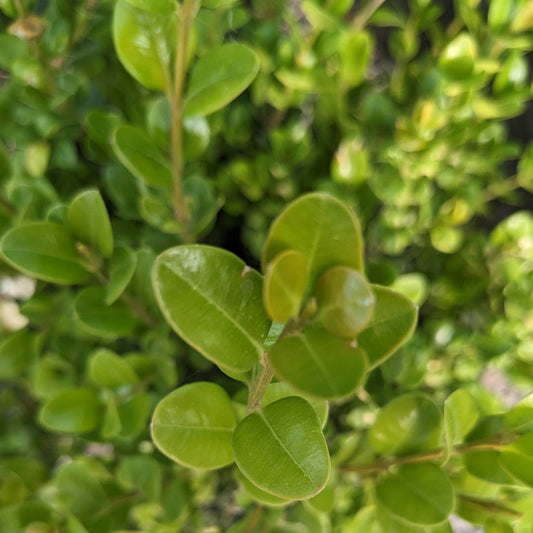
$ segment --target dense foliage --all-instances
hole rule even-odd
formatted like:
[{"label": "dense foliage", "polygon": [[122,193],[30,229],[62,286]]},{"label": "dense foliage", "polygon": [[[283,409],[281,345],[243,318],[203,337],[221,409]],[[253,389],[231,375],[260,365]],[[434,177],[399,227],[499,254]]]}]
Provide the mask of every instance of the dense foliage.
[{"label": "dense foliage", "polygon": [[455,515],[494,533],[529,532],[533,526],[533,216],[529,210],[533,188],[533,145],[527,107],[531,97],[530,60],[533,47],[533,0],[302,0],[0,0],[0,252],[1,256],[0,423],[0,533],[215,532],[449,533]]}]

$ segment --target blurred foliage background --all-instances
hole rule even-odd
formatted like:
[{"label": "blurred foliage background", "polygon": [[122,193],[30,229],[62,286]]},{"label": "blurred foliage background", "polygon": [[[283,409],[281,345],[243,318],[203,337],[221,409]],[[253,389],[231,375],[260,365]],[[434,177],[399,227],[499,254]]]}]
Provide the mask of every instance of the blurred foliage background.
[{"label": "blurred foliage background", "polygon": [[[533,2],[529,0],[376,0],[232,1],[205,3],[194,22],[194,53],[199,56],[219,42],[237,40],[250,46],[260,59],[260,71],[250,88],[231,104],[209,116],[185,119],[185,173],[197,240],[229,249],[255,267],[271,221],[285,204],[307,191],[325,191],[346,201],[360,217],[365,237],[369,279],[404,293],[420,306],[420,322],[412,341],[372,374],[362,397],[333,410],[326,434],[335,454],[354,454],[380,407],[402,391],[423,390],[440,403],[458,387],[466,387],[488,414],[496,414],[533,388],[533,138],[530,73],[533,44]],[[90,186],[102,192],[116,238],[133,267],[126,291],[144,310],[124,326],[123,315],[94,324],[89,301],[81,302],[78,289],[39,282],[21,290],[14,270],[2,262],[2,309],[9,309],[2,323],[0,357],[0,533],[232,531],[295,531],[360,531],[349,524],[362,505],[365,486],[339,480],[333,500],[272,510],[258,516],[249,496],[223,471],[216,475],[182,469],[155,452],[149,438],[148,419],[155,403],[178,384],[210,378],[235,393],[237,386],[170,333],[155,304],[149,279],[156,254],[179,241],[168,200],[158,189],[131,174],[113,141],[113,131],[126,123],[143,129],[168,157],[170,128],[167,98],[135,82],[118,60],[112,33],[114,0],[0,0],[0,231],[33,221],[64,222],[71,198]],[[56,433],[42,424],[42,408],[64,391],[99,404],[97,422],[88,422],[89,432]],[[488,484],[478,489],[497,498],[500,494],[472,468],[464,484]],[[458,507],[459,514],[483,526],[491,515]],[[98,372],[98,361],[113,365],[120,378],[111,383]]]}]

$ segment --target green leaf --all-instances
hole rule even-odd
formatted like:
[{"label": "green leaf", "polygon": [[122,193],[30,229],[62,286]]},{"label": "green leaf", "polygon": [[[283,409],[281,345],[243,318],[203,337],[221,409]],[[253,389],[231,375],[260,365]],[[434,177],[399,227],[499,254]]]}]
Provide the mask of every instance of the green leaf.
[{"label": "green leaf", "polygon": [[144,455],[131,455],[122,458],[117,472],[117,479],[127,490],[132,492],[139,491],[147,500],[158,502],[161,496],[161,489],[163,478],[163,471],[162,466],[157,460],[152,457]]},{"label": "green leaf", "polygon": [[440,439],[442,427],[441,413],[435,403],[424,395],[417,393],[410,393],[396,397],[380,410],[373,425],[370,430],[369,435],[370,444],[375,451],[384,455],[408,455],[414,453],[432,450],[438,447]]},{"label": "green leaf", "polygon": [[292,250],[286,250],[277,256],[268,264],[265,274],[263,288],[263,303],[268,314],[273,321],[284,323],[290,318],[298,315],[307,283],[307,270],[304,258],[299,252]]},{"label": "green leaf", "polygon": [[170,15],[176,11],[176,4],[175,0],[125,0],[130,4],[138,8],[152,13],[164,15]]},{"label": "green leaf", "polygon": [[[294,388],[283,382],[270,383],[265,392],[261,400],[261,407],[265,407],[269,404],[282,398],[297,395]],[[328,413],[329,409],[328,402],[324,400],[313,398],[305,398],[316,411],[320,421],[322,429],[324,427],[327,421]]]},{"label": "green leaf", "polygon": [[113,141],[113,147],[116,155],[121,162],[130,172],[147,185],[159,188],[169,188],[172,183],[172,175],[168,161],[163,157],[154,141],[141,129],[130,125],[122,125],[116,129]]},{"label": "green leaf", "polygon": [[87,287],[79,292],[74,303],[74,308],[77,316],[87,331],[95,335],[114,338],[131,334],[138,324],[138,320],[132,313],[129,307],[121,301],[117,301],[110,305],[105,305],[105,289],[101,287]]},{"label": "green leaf", "polygon": [[179,463],[193,468],[212,469],[222,467],[233,462],[231,440],[236,421],[231,402],[226,392],[217,384],[206,382],[197,382],[180,387],[162,399],[156,407],[151,424],[153,441],[163,453]]},{"label": "green leaf", "polygon": [[476,424],[479,417],[479,411],[476,403],[472,395],[466,389],[458,389],[451,394],[444,402],[444,425],[447,449],[449,454],[453,446],[460,444],[469,432]]},{"label": "green leaf", "polygon": [[354,213],[339,200],[323,193],[311,193],[301,197],[287,206],[272,224],[264,247],[261,262],[263,271],[266,271],[268,264],[280,253],[288,249],[300,252],[305,259],[309,272],[310,285],[313,287],[319,275],[330,267],[341,265],[363,271],[363,259],[362,240],[359,222]]},{"label": "green leaf", "polygon": [[54,396],[59,392],[70,388],[74,386],[74,379],[75,374],[73,366],[67,361],[58,355],[50,354],[36,362],[31,375],[31,383],[34,394],[41,399],[48,399]]},{"label": "green leaf", "polygon": [[255,485],[243,475],[237,467],[235,469],[236,478],[248,493],[258,502],[265,505],[275,507],[289,504],[292,501],[267,493],[269,492],[264,491]]},{"label": "green leaf", "polygon": [[530,393],[521,400],[505,413],[504,418],[504,425],[505,429],[516,432],[523,433],[533,431],[533,393]]},{"label": "green leaf", "polygon": [[386,475],[376,483],[376,495],[378,504],[382,506],[399,520],[420,526],[433,526],[443,523],[453,511],[454,505],[454,493],[452,485],[446,474],[437,465],[430,463],[422,463],[401,466],[396,473]]},{"label": "green leaf", "polygon": [[500,457],[500,463],[507,472],[528,486],[533,488],[533,433],[529,433],[520,437],[514,442],[506,446],[501,450]]},{"label": "green leaf", "polygon": [[81,241],[97,247],[104,257],[110,257],[113,252],[113,235],[111,225],[106,207],[99,191],[94,189],[85,191],[79,194],[71,201],[68,211],[68,219],[69,225],[74,235]]},{"label": "green leaf", "polygon": [[64,227],[57,224],[44,222],[37,222],[18,226],[10,230],[5,234],[0,242],[0,250],[7,263],[18,270],[32,277],[54,283],[67,285],[81,283],[88,280],[91,275],[88,271],[86,264],[77,250],[75,241],[69,231]]},{"label": "green leaf", "polygon": [[261,300],[262,288],[261,276],[230,252],[213,247],[200,245],[185,245],[169,249],[158,257],[153,272],[153,285],[160,308],[167,321],[180,336],[208,359],[231,371],[246,372],[258,361],[263,352],[263,345],[270,327],[270,322],[263,309]]},{"label": "green leaf", "polygon": [[39,337],[25,328],[4,338],[0,344],[0,379],[12,379],[27,373],[30,369],[37,356],[39,341]]},{"label": "green leaf", "polygon": [[[175,43],[176,17],[165,14],[151,13],[135,6],[125,0],[117,0],[113,16],[113,39],[118,58],[130,75],[147,88],[164,90],[170,86],[170,64],[172,56],[173,44]],[[153,2],[142,2],[146,4]]]},{"label": "green leaf", "polygon": [[329,477],[330,461],[328,450],[316,413],[307,401],[297,396],[292,396],[279,400],[253,412],[240,422],[234,431],[233,440],[233,447],[236,463],[240,471],[255,485],[266,492],[284,499],[298,500],[310,498],[324,488]]},{"label": "green leaf", "polygon": [[356,32],[350,31],[343,34],[339,43],[339,53],[340,57],[339,74],[341,81],[349,87],[355,87],[359,85],[364,81],[369,64],[372,57],[373,49],[373,42],[371,36],[368,32],[364,31]]},{"label": "green leaf", "polygon": [[447,45],[441,54],[439,60],[439,66],[443,73],[450,79],[454,81],[462,81],[471,77],[474,71],[477,54],[477,46],[472,36],[466,33],[461,33],[451,41]]},{"label": "green leaf", "polygon": [[152,402],[150,396],[146,393],[140,393],[129,397],[123,401],[117,403],[117,409],[120,421],[121,428],[119,436],[124,439],[134,439],[138,437],[141,432],[145,431],[147,427],[147,423],[152,407]]},{"label": "green leaf", "polygon": [[372,290],[376,299],[372,318],[368,326],[358,334],[357,339],[359,346],[366,352],[370,368],[376,367],[391,355],[403,344],[409,339],[416,326],[418,312],[415,304],[405,297],[390,289],[377,285],[372,285]]},{"label": "green leaf", "polygon": [[4,181],[10,176],[11,172],[11,165],[9,157],[9,153],[2,142],[0,142],[0,181]]},{"label": "green leaf", "polygon": [[272,347],[269,353],[269,358],[278,378],[287,382],[298,390],[310,395],[324,399],[338,399],[343,398],[353,393],[361,383],[366,369],[366,358],[364,352],[349,341],[337,338],[320,328],[310,328],[294,335],[283,338]]},{"label": "green leaf", "polygon": [[513,485],[513,479],[508,472],[503,466],[500,461],[500,452],[495,450],[481,450],[468,452],[463,454],[464,463],[467,471],[478,478],[497,484],[506,485]]},{"label": "green leaf", "polygon": [[210,48],[199,60],[193,68],[185,102],[184,113],[186,117],[207,115],[220,109],[233,100],[248,87],[255,77],[259,69],[259,63],[255,53],[247,46],[237,43],[230,43]]},{"label": "green leaf", "polygon": [[137,260],[137,256],[129,247],[118,245],[115,248],[109,264],[109,282],[105,289],[106,293],[104,301],[106,305],[110,305],[116,301],[122,294],[133,277],[136,268]]},{"label": "green leaf", "polygon": [[327,330],[334,335],[345,338],[351,338],[364,328],[371,318],[373,311],[375,299],[370,287],[363,276],[356,270],[342,266],[336,266],[325,271],[318,280],[316,287],[316,295],[318,306],[318,316],[320,321]]},{"label": "green leaf", "polygon": [[41,424],[51,431],[78,434],[82,434],[92,431],[97,428],[100,421],[101,407],[97,392],[89,388],[81,387],[66,390],[48,400],[42,407],[39,414],[39,420]]},{"label": "green leaf", "polygon": [[89,378],[96,387],[102,387],[116,389],[123,386],[135,384],[139,381],[138,377],[133,369],[127,361],[108,349],[102,348],[92,353],[89,358],[88,367]]}]

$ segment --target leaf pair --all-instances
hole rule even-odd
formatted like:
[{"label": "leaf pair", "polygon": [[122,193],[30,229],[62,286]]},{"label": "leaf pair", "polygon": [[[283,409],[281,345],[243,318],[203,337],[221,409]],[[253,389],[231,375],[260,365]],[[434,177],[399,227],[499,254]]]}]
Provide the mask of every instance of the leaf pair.
[{"label": "leaf pair", "polygon": [[327,482],[330,466],[329,455],[316,410],[305,400],[296,396],[290,396],[279,399],[253,412],[237,424],[232,404],[225,391],[216,384],[200,382],[180,387],[161,401],[155,411],[152,423],[152,437],[157,446],[167,455],[179,462],[193,468],[217,468],[230,464],[235,460],[240,471],[260,495],[263,491],[272,498],[283,500],[307,499],[321,490]]}]

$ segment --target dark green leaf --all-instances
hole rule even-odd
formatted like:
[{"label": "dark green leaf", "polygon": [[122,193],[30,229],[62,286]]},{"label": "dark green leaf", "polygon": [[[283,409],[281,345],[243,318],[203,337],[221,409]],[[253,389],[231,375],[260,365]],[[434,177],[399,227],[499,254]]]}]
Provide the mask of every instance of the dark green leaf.
[{"label": "dark green leaf", "polygon": [[142,129],[129,125],[121,125],[115,131],[113,147],[117,156],[124,166],[134,175],[139,179],[148,185],[160,188],[168,188],[172,183],[172,176],[169,164],[162,155],[154,142]]},{"label": "dark green leaf", "polygon": [[131,249],[125,246],[117,245],[115,249],[109,265],[109,282],[106,288],[105,304],[110,305],[118,299],[124,291],[131,280],[134,274],[137,262],[137,257]]},{"label": "dark green leaf", "polygon": [[131,334],[139,322],[128,306],[119,300],[110,305],[105,305],[105,289],[101,287],[87,287],[78,293],[74,303],[74,308],[77,316],[83,325],[90,333],[101,336],[108,337],[116,337]]},{"label": "dark green leaf", "polygon": [[5,337],[0,344],[0,379],[12,379],[27,373],[30,369],[37,356],[39,337],[27,330],[27,328]]},{"label": "dark green leaf", "polygon": [[37,222],[16,227],[7,232],[3,237],[0,243],[0,249],[5,260],[13,267],[28,275],[42,280],[65,285],[81,283],[88,280],[90,276],[86,264],[77,250],[75,241],[70,232],[64,227],[53,223]]},{"label": "dark green leaf", "polygon": [[500,457],[500,463],[506,471],[519,480],[530,487],[533,487],[533,432],[520,437],[514,442],[504,447],[501,452]]},{"label": "dark green leaf", "polygon": [[250,48],[238,43],[228,43],[210,49],[201,57],[192,70],[188,91],[186,97],[184,112],[186,117],[207,115],[222,108],[234,99],[248,87],[257,74],[259,67],[259,63],[255,54]]}]

